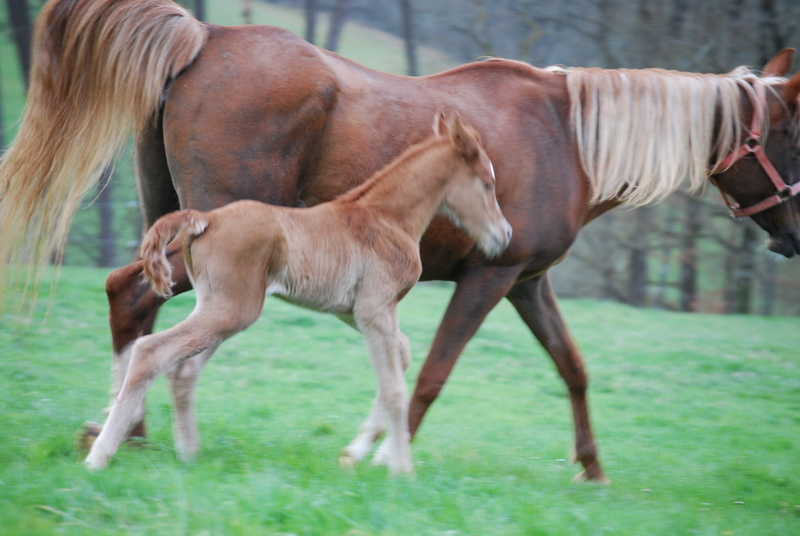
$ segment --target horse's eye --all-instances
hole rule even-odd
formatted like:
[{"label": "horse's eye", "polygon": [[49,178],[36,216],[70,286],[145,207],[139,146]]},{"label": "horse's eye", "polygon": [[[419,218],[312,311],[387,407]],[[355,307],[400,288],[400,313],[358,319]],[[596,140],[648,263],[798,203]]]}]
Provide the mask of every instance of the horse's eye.
[{"label": "horse's eye", "polygon": [[487,190],[491,190],[493,187],[493,183],[489,182],[485,182],[487,183],[484,183],[484,188]]},{"label": "horse's eye", "polygon": [[794,148],[792,152],[792,158],[795,159],[800,159],[800,147],[796,147],[798,148]]}]

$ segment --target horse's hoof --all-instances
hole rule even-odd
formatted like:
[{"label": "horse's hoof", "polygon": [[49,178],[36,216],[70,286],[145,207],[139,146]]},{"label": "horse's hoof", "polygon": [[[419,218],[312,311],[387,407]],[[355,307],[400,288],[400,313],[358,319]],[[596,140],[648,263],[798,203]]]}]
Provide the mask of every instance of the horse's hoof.
[{"label": "horse's hoof", "polygon": [[83,424],[76,434],[76,445],[79,450],[85,451],[89,451],[102,430],[102,425],[95,422],[84,422]]},{"label": "horse's hoof", "polygon": [[590,483],[600,485],[610,485],[611,481],[605,475],[601,473],[596,476],[591,476],[586,473],[586,471],[581,471],[572,478],[572,482],[577,483]]}]

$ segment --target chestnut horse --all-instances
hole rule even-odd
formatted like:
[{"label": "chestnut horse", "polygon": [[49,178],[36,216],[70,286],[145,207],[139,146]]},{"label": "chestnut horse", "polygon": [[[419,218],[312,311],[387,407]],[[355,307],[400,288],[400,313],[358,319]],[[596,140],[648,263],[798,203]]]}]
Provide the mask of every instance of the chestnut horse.
[{"label": "chestnut horse", "polygon": [[[789,257],[800,251],[798,128],[800,74],[784,79],[791,66],[792,50],[781,51],[757,74],[741,67],[723,75],[644,70],[539,69],[520,62],[496,60],[473,63],[430,76],[415,78],[379,73],[310,44],[286,30],[268,26],[224,27],[201,23],[170,0],[50,0],[37,20],[33,69],[26,112],[17,138],[0,165],[0,266],[28,262],[35,282],[37,263],[46,263],[62,248],[72,214],[126,134],[135,130],[139,191],[146,225],[178,208],[211,209],[242,198],[285,206],[314,205],[331,199],[357,185],[412,144],[427,136],[431,116],[438,110],[458,110],[478,131],[497,172],[497,198],[515,233],[503,256],[488,260],[471,240],[444,218],[435,218],[421,241],[422,280],[454,280],[457,285],[411,396],[409,415],[411,436],[441,389],[460,354],[487,314],[505,296],[555,363],[568,389],[574,419],[575,459],[583,464],[582,478],[604,481],[586,405],[587,379],[581,357],[561,317],[547,271],[566,255],[582,226],[615,206],[657,202],[689,181],[689,190],[698,190],[712,178],[736,210],[744,211],[769,234],[769,249]],[[142,265],[136,262],[113,272],[107,280],[115,369],[113,393],[118,392],[132,342],[152,329],[156,311],[166,300],[140,284]],[[176,294],[192,287],[180,256],[172,255]],[[144,434],[144,420],[132,432]]]},{"label": "chestnut horse", "polygon": [[[492,166],[475,133],[456,116],[447,125],[437,113],[433,137],[410,148],[366,182],[334,200],[306,209],[278,207],[244,199],[206,213],[193,210],[174,212],[159,219],[146,233],[140,251],[144,273],[155,293],[169,298],[173,282],[165,248],[183,230],[184,263],[196,294],[196,307],[189,317],[169,330],[137,339],[123,385],[101,431],[84,462],[91,470],[104,468],[119,446],[149,386],[158,375],[191,357],[204,364],[223,341],[254,323],[262,312],[266,293],[315,310],[333,314],[365,335],[379,383],[374,406],[357,437],[342,451],[342,461],[348,465],[360,461],[390,422],[384,461],[393,473],[412,471],[404,373],[410,361],[409,341],[399,330],[396,306],[417,281],[422,269],[419,254],[419,241],[437,211],[442,212],[474,239],[480,250],[490,259],[499,256],[510,242],[511,230],[495,198],[495,179]],[[178,452],[191,459],[199,447],[192,405],[196,377],[187,380],[175,401],[175,427]]]}]

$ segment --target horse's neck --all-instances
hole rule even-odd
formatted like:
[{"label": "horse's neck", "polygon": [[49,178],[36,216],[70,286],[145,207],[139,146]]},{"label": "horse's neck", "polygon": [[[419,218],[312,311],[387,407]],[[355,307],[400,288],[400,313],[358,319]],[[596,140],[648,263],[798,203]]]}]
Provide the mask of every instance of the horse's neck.
[{"label": "horse's neck", "polygon": [[412,154],[406,154],[364,185],[356,201],[362,206],[380,212],[385,219],[393,219],[396,226],[403,229],[412,236],[420,238],[444,199],[444,197],[453,166],[453,152],[450,144],[438,142],[425,147],[416,152],[412,148]]}]

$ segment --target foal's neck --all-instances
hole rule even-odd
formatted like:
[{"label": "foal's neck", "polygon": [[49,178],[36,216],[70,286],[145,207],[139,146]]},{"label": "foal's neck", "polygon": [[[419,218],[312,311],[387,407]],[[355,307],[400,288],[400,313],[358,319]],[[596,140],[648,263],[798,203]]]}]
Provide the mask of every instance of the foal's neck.
[{"label": "foal's neck", "polygon": [[366,182],[342,197],[343,201],[355,202],[363,207],[378,211],[386,218],[395,219],[396,225],[417,238],[421,237],[444,199],[446,188],[454,170],[458,155],[449,139],[443,138],[433,138],[412,147]]}]

